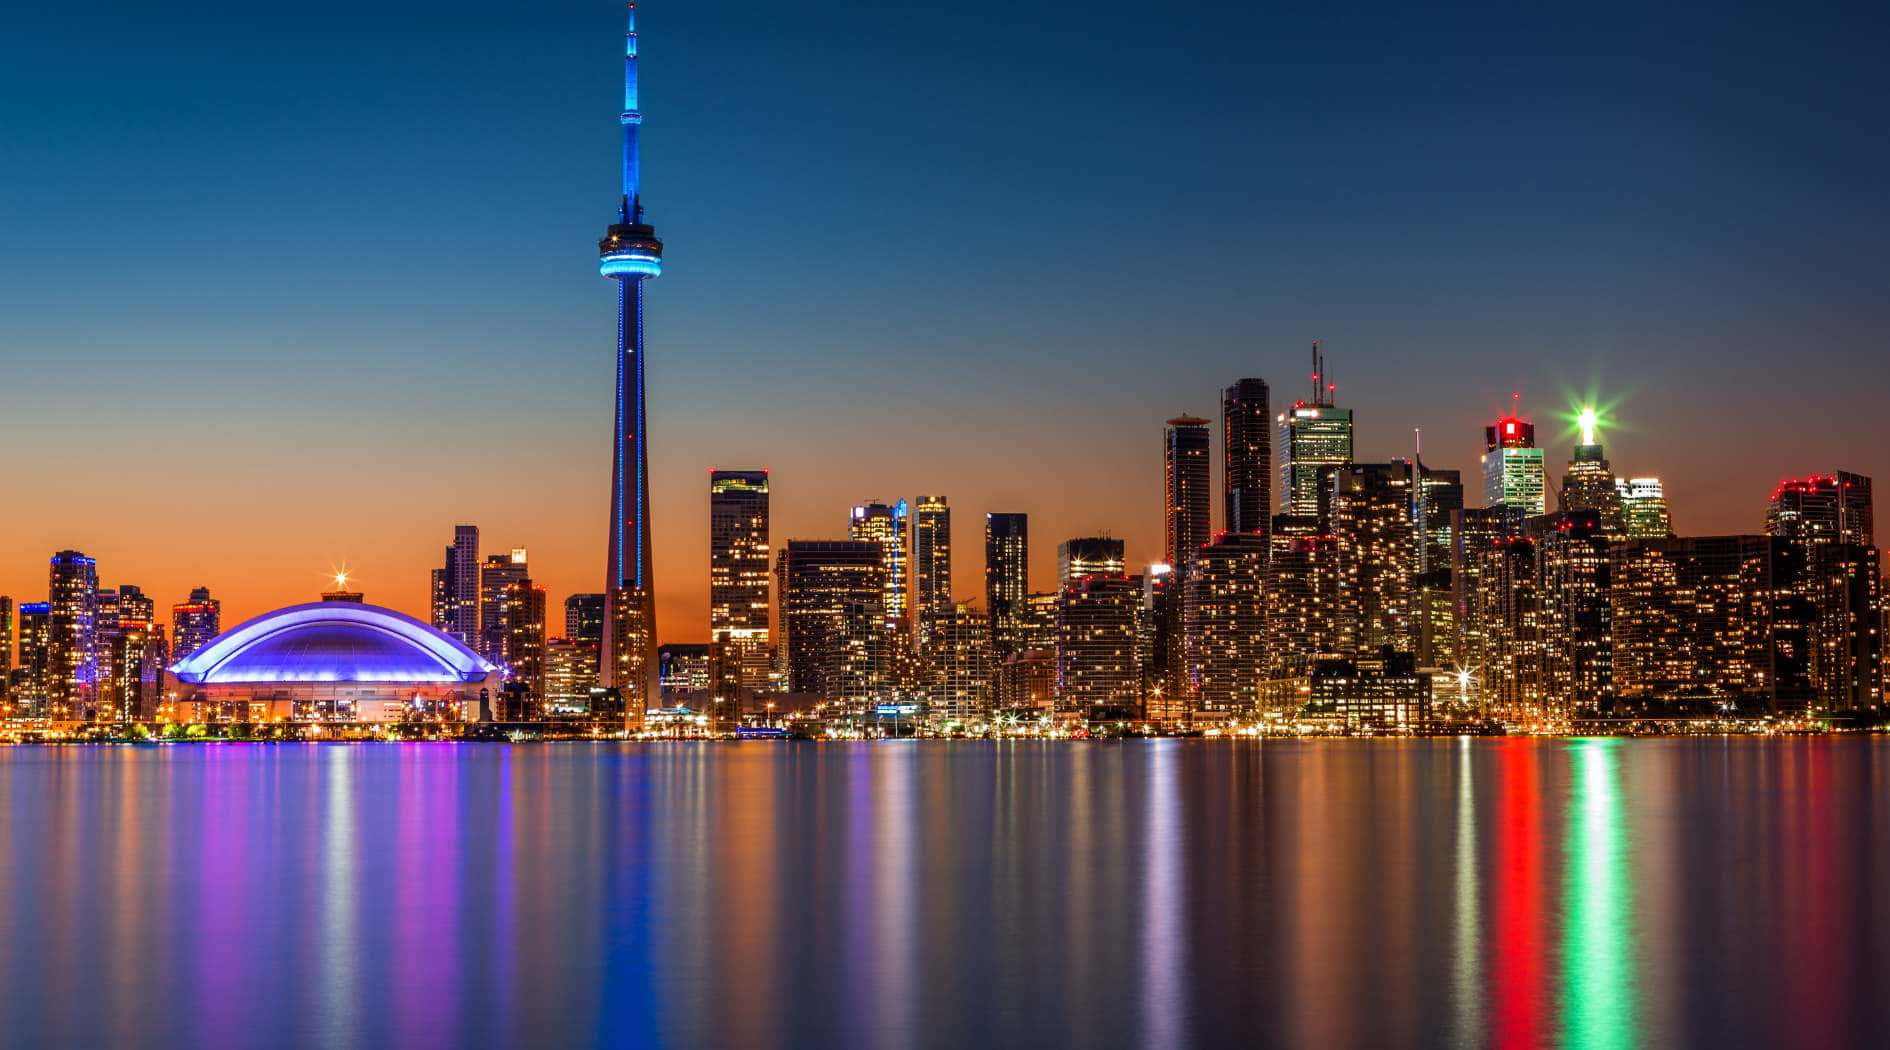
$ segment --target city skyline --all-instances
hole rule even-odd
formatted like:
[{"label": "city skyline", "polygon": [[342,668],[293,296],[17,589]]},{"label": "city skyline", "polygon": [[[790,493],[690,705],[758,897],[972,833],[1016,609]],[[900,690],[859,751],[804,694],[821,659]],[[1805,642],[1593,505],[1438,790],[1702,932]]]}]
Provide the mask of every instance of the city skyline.
[{"label": "city skyline", "polygon": [[[842,141],[894,127],[897,104],[839,99],[823,72],[785,64],[773,34],[816,34],[863,17],[844,3],[752,27],[664,3],[641,12],[664,42],[652,104],[664,166],[650,175],[667,234],[691,247],[666,275],[651,382],[661,641],[707,639],[706,471],[770,467],[776,488],[773,540],[842,538],[835,518],[860,498],[944,494],[966,523],[993,509],[1032,515],[1031,589],[1049,589],[1060,540],[1105,532],[1125,540],[1130,565],[1156,560],[1162,540],[1151,434],[1173,415],[1216,416],[1222,387],[1248,375],[1266,379],[1279,409],[1302,384],[1304,345],[1324,338],[1363,462],[1411,454],[1411,430],[1423,428],[1428,465],[1475,474],[1481,429],[1519,388],[1553,474],[1574,442],[1572,424],[1549,419],[1594,392],[1618,420],[1603,436],[1619,477],[1661,476],[1681,535],[1759,532],[1764,522],[1751,494],[1808,471],[1890,476],[1868,365],[1882,250],[1828,226],[1785,229],[1815,203],[1866,229],[1882,202],[1827,207],[1854,186],[1744,165],[1746,183],[1702,175],[1741,148],[1705,121],[1674,150],[1655,150],[1675,114],[1628,110],[1669,76],[1638,65],[1661,42],[1601,25],[1567,46],[1519,24],[1508,35],[1545,52],[1540,77],[1504,66],[1523,102],[1480,102],[1469,152],[1363,174],[1390,128],[1375,110],[1411,83],[1411,55],[1386,33],[1365,35],[1381,77],[1309,98],[1306,118],[1272,112],[1263,85],[1212,79],[1239,113],[1267,120],[1266,148],[1185,144],[1190,175],[1118,152],[1101,173],[1012,170],[1022,189],[966,182],[978,211],[1025,243],[1024,260],[990,259],[946,288],[986,308],[942,314],[918,267],[938,254],[912,198],[940,185],[922,170],[935,148]],[[7,217],[20,236],[3,302],[14,331],[0,414],[9,445],[46,453],[16,459],[16,502],[45,510],[8,518],[0,594],[40,601],[47,553],[78,548],[167,607],[207,584],[232,622],[313,596],[343,564],[372,599],[425,619],[428,567],[455,523],[479,524],[492,549],[532,548],[534,577],[554,598],[594,591],[605,506],[596,363],[610,332],[609,303],[581,259],[611,176],[595,114],[615,96],[621,8],[604,4],[526,26],[532,78],[498,62],[487,85],[515,103],[492,113],[432,86],[433,63],[373,65],[437,33],[446,45],[479,39],[440,7],[400,12],[377,40],[283,33],[270,17],[207,28],[188,13],[128,13],[122,26],[187,56],[186,36],[291,49],[281,67],[239,69],[246,79],[377,75],[374,100],[336,97],[304,113],[303,136],[352,146],[371,176],[322,184],[281,173],[274,122],[251,127],[218,62],[143,72],[131,97],[96,49],[60,47],[72,71],[16,66],[58,97],[44,116],[21,115],[22,163],[6,176]],[[970,148],[973,161],[1049,159],[1069,144],[1022,141],[1044,119],[1073,129],[1186,99],[1136,76],[1147,97],[1126,97],[1068,37],[1123,28],[1069,25],[1028,6],[1005,14],[994,55],[1026,56],[1054,30],[1064,45],[1033,73],[1054,90]],[[120,272],[88,246],[121,217],[100,155],[52,126],[105,97],[164,141],[134,208],[162,265]],[[1113,180],[1126,180],[1163,219],[1170,271],[1153,284],[1092,278],[1093,233]],[[797,303],[762,291],[760,264],[805,235],[787,200],[821,209],[844,245],[828,259],[853,295]],[[1556,68],[1595,58],[1628,75],[1583,107],[1609,150],[1645,160],[1617,182],[1567,148],[1581,121],[1543,116]],[[407,263],[422,231],[474,206],[495,220],[511,254],[455,286]],[[286,201],[348,242],[310,244],[319,273],[261,273],[230,246]],[[841,161],[783,170],[764,188],[733,163],[741,146],[789,156],[772,92],[798,89],[836,118],[810,130]],[[1349,29],[1206,7],[1234,47],[1330,49]],[[1747,221],[1730,273],[1709,230],[1608,196],[1631,185],[1655,200],[1687,190],[1708,214]],[[1184,16],[1141,15],[1147,80],[1172,67],[1176,42],[1219,55]],[[1218,233],[1229,222],[1289,237],[1291,262],[1254,262]],[[920,25],[865,19],[888,57],[928,53]],[[1818,284],[1792,245],[1808,242],[1861,277]],[[84,404],[115,411],[75,413],[65,363],[83,354],[112,366],[88,372]],[[975,598],[983,572],[960,529],[952,594]],[[95,28],[54,11],[25,23],[27,38],[64,39]],[[1450,68],[1468,71],[1484,45],[1463,26],[1445,32]],[[1823,99],[1830,85],[1792,82],[1766,115]],[[1829,159],[1836,134],[1812,126],[1796,155]],[[1267,176],[1236,197],[1206,164]],[[169,114],[207,108],[240,118],[204,129]],[[1419,217],[1442,200],[1468,225],[1454,232]],[[465,120],[506,147],[470,155]],[[1683,70],[1715,69],[1712,47],[1679,54]],[[121,448],[136,447],[162,470],[126,471]],[[1489,167],[1493,128],[1520,156]],[[297,308],[312,279],[333,316]],[[1713,30],[1751,44],[1759,27],[1736,22]],[[1838,69],[1853,55],[1841,42],[1817,36]],[[201,186],[207,162],[244,184]],[[1039,216],[1031,208],[1067,188],[1072,203]],[[759,62],[755,75],[717,80],[733,62]],[[1437,254],[1482,261],[1430,273]],[[121,293],[108,302],[90,292],[102,274]],[[1224,462],[1214,455],[1215,521]]]}]

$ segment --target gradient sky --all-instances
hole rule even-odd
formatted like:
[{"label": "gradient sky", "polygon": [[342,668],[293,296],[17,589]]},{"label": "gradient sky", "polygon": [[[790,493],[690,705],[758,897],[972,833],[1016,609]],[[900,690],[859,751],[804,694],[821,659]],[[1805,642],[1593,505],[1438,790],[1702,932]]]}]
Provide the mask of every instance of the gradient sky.
[{"label": "gradient sky", "polygon": [[[1002,3],[971,7],[886,0],[813,4],[647,0],[641,8],[647,214],[667,243],[666,273],[648,292],[657,587],[664,640],[706,638],[706,471],[713,466],[773,469],[775,539],[841,536],[849,503],[944,492],[955,509],[958,592],[981,592],[983,512],[1030,512],[1034,587],[1051,586],[1057,539],[1108,529],[1139,563],[1159,556],[1161,422],[1180,411],[1216,416],[1220,385],[1257,373],[1286,401],[1305,384],[1308,342],[1324,339],[1341,400],[1359,413],[1359,459],[1405,454],[1422,426],[1428,463],[1474,471],[1483,423],[1519,388],[1558,476],[1571,443],[1550,417],[1590,389],[1616,405],[1605,443],[1618,472],[1663,476],[1682,533],[1755,531],[1779,476],[1844,468],[1890,479],[1885,360],[1890,88],[1882,8],[1774,15],[1727,5],[1585,8],[1547,15],[1514,6]],[[594,243],[615,208],[622,9],[617,3],[339,2],[322,5],[47,3],[12,12],[0,48],[0,439],[6,451],[0,594],[41,599],[50,551],[75,546],[97,557],[105,583],[137,582],[164,605],[205,583],[226,601],[226,622],[312,595],[344,560],[373,600],[424,614],[427,577],[458,520],[480,524],[488,550],[524,544],[553,601],[602,584],[615,296],[595,271]]]}]

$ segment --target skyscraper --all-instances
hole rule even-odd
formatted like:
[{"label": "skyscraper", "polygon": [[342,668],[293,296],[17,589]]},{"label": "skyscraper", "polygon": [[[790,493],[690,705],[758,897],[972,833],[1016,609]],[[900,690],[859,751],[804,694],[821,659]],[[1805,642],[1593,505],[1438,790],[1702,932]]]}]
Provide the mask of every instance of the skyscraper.
[{"label": "skyscraper", "polygon": [[172,609],[172,662],[180,661],[192,655],[206,643],[220,633],[220,602],[212,596],[207,586],[192,589],[186,602],[175,604]]},{"label": "skyscraper", "polygon": [[1317,516],[1325,514],[1331,490],[1331,477],[1336,468],[1353,461],[1353,418],[1351,410],[1335,407],[1336,386],[1329,382],[1321,344],[1313,343],[1312,400],[1300,400],[1277,417],[1280,433],[1279,448],[1281,509],[1288,515]]},{"label": "skyscraper", "polygon": [[1464,506],[1464,494],[1460,471],[1453,469],[1436,469],[1427,467],[1420,456],[1415,460],[1412,499],[1412,518],[1418,537],[1418,567],[1420,572],[1448,569],[1450,564],[1451,530],[1451,514]]},{"label": "skyscraper", "polygon": [[952,598],[951,523],[950,509],[945,496],[920,495],[913,517],[911,546],[914,565],[914,581],[916,634],[921,643],[928,637],[935,621],[955,614],[956,606]]},{"label": "skyscraper", "polygon": [[13,699],[16,713],[24,717],[47,717],[52,687],[52,649],[51,604],[47,602],[26,602],[19,605],[20,681]]},{"label": "skyscraper", "polygon": [[1028,592],[1028,514],[1014,513],[987,513],[985,531],[985,572],[987,612],[991,620],[991,642],[994,660],[1001,662],[1019,650],[1023,639],[1025,608]]},{"label": "skyscraper", "polygon": [[1485,502],[1489,507],[1501,504],[1517,508],[1527,517],[1545,513],[1545,466],[1542,450],[1535,447],[1533,423],[1522,420],[1513,412],[1485,428],[1485,452],[1482,457]]},{"label": "skyscraper", "polygon": [[1272,514],[1272,424],[1267,383],[1259,378],[1242,378],[1223,390],[1223,458],[1225,478],[1225,530],[1231,533],[1258,533],[1264,535],[1269,531]]},{"label": "skyscraper", "polygon": [[1124,540],[1108,537],[1080,537],[1063,541],[1058,548],[1058,580],[1059,586],[1081,577],[1096,574],[1122,575],[1125,571]]},{"label": "skyscraper", "polygon": [[[770,618],[770,492],[768,471],[712,470],[709,483],[710,595],[711,660],[733,672],[732,691],[738,694],[764,687],[769,664]],[[740,694],[725,699],[733,701],[732,712],[740,709]],[[718,684],[727,681],[728,675],[717,675]]]},{"label": "skyscraper", "polygon": [[1263,595],[1265,610],[1265,664],[1269,676],[1280,678],[1306,675],[1318,657],[1354,651],[1350,635],[1352,617],[1342,614],[1346,593],[1341,587],[1338,540],[1325,529],[1317,516],[1278,515],[1273,522]]},{"label": "skyscraper", "polygon": [[505,665],[509,681],[522,686],[535,707],[540,709],[546,694],[546,591],[527,578],[518,578],[508,583],[502,595],[506,635],[504,643]]},{"label": "skyscraper", "polygon": [[1657,539],[1672,536],[1672,531],[1669,512],[1661,480],[1655,476],[1615,481],[1622,505],[1625,536],[1632,539]]},{"label": "skyscraper", "polygon": [[1593,510],[1598,514],[1603,535],[1613,538],[1624,537],[1626,528],[1618,482],[1611,469],[1598,438],[1596,416],[1593,409],[1584,409],[1580,415],[1581,443],[1576,446],[1558,494],[1558,510],[1563,511]]},{"label": "skyscraper", "polygon": [[849,519],[849,539],[880,543],[885,565],[885,583],[886,593],[884,605],[886,625],[889,629],[897,629],[906,619],[908,612],[908,538],[909,507],[906,500],[901,499],[889,506],[875,501],[868,501],[852,508]]},{"label": "skyscraper", "polygon": [[974,720],[988,708],[992,671],[990,658],[988,617],[964,603],[957,603],[946,616],[934,618],[932,631],[925,647],[925,653],[931,672],[926,695],[928,717],[936,723]]},{"label": "skyscraper", "polygon": [[1164,436],[1165,509],[1165,549],[1168,563],[1179,568],[1211,535],[1210,510],[1210,434],[1208,420],[1184,415],[1167,420]]},{"label": "skyscraper", "polygon": [[865,540],[829,541],[789,540],[777,559],[781,646],[790,690],[843,702],[854,716],[864,715],[866,708],[883,693],[885,672],[885,563],[879,543]]},{"label": "skyscraper", "polygon": [[512,548],[509,553],[488,555],[481,567],[479,596],[480,612],[479,644],[473,648],[490,662],[503,667],[512,662],[507,643],[513,629],[509,619],[511,588],[517,583],[529,580],[528,553],[527,548]]},{"label": "skyscraper", "polygon": [[1357,652],[1371,654],[1388,645],[1401,652],[1413,652],[1417,641],[1413,585],[1418,562],[1417,537],[1410,521],[1413,470],[1410,461],[1394,460],[1387,463],[1352,464],[1336,469],[1331,507],[1332,530],[1338,541],[1342,586],[1346,591],[1345,611],[1356,618],[1352,636]]},{"label": "skyscraper", "polygon": [[564,636],[570,640],[587,643],[600,650],[605,629],[605,595],[598,593],[577,593],[569,596],[565,602]]},{"label": "skyscraper", "polygon": [[1227,532],[1198,549],[1184,578],[1184,630],[1190,694],[1197,709],[1241,713],[1258,705],[1260,682],[1265,678],[1266,620],[1263,587],[1270,539],[1257,532]]},{"label": "skyscraper", "polygon": [[1066,716],[1140,717],[1140,678],[1136,658],[1137,613],[1141,600],[1141,583],[1128,576],[1091,575],[1066,583],[1058,593],[1056,710]]},{"label": "skyscraper", "polygon": [[12,713],[13,696],[12,683],[14,660],[15,632],[13,600],[7,596],[0,596],[0,717],[10,717]]},{"label": "skyscraper", "polygon": [[1604,523],[1603,511],[1594,507],[1561,511],[1529,522],[1534,547],[1541,643],[1536,669],[1540,679],[1535,694],[1542,698],[1545,713],[1558,720],[1604,714],[1612,707],[1613,690],[1610,615],[1610,543],[1614,536]]},{"label": "skyscraper", "polygon": [[95,560],[77,551],[65,550],[52,555],[49,574],[48,666],[48,694],[52,705],[51,718],[89,719],[97,699],[99,657],[96,617],[98,586]]},{"label": "skyscraper", "polygon": [[1766,512],[1765,525],[1767,535],[1810,543],[1839,542],[1868,546],[1874,545],[1871,478],[1861,475],[1840,471],[1831,475],[1813,475],[1781,481],[1773,492]]},{"label": "skyscraper", "polygon": [[479,630],[480,594],[479,533],[476,525],[456,525],[453,543],[446,548],[442,568],[434,570],[432,577],[432,626],[476,650],[482,645]]},{"label": "skyscraper", "polygon": [[620,689],[632,722],[640,719],[642,710],[657,697],[656,631],[651,553],[649,470],[644,343],[644,283],[660,274],[663,244],[644,221],[640,190],[640,126],[636,3],[627,3],[624,102],[620,117],[622,132],[622,164],[619,218],[599,241],[600,274],[618,282],[616,401],[606,575],[606,628],[601,664],[603,685]]}]

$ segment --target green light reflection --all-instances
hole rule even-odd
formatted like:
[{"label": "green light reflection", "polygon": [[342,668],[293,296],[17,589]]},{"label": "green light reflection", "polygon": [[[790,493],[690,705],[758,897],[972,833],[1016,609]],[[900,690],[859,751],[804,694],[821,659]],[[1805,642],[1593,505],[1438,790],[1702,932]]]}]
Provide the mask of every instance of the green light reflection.
[{"label": "green light reflection", "polygon": [[1619,741],[1610,738],[1577,741],[1567,825],[1561,1005],[1564,1038],[1566,1046],[1592,1048],[1631,1048],[1641,1043],[1636,1019],[1639,1007],[1635,984],[1635,948],[1628,852],[1618,789]]}]

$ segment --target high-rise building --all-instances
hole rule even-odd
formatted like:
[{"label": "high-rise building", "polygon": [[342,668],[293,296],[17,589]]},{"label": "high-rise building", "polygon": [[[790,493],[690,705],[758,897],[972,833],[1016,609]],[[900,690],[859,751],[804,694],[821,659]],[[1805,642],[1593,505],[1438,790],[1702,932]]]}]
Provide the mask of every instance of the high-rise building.
[{"label": "high-rise building", "polygon": [[1270,554],[1263,594],[1266,624],[1265,669],[1269,678],[1303,677],[1318,658],[1356,650],[1351,633],[1354,617],[1343,614],[1346,593],[1341,586],[1341,564],[1337,537],[1325,530],[1318,516],[1277,515],[1272,525]]},{"label": "high-rise building", "polygon": [[885,566],[885,619],[888,630],[895,630],[905,623],[909,611],[908,596],[908,538],[909,508],[907,500],[901,499],[890,506],[876,501],[868,501],[852,508],[849,519],[849,538],[858,541],[868,541],[880,544]]},{"label": "high-rise building", "polygon": [[1016,713],[1030,712],[1047,714],[1055,707],[1057,662],[1054,650],[1033,650],[1016,653],[999,666],[995,675],[995,706],[1001,710]]},{"label": "high-rise building", "polygon": [[1266,611],[1263,587],[1270,543],[1264,530],[1223,533],[1197,550],[1183,579],[1183,620],[1189,691],[1195,709],[1239,713],[1253,710],[1258,705],[1260,684],[1266,677]]},{"label": "high-rise building", "polygon": [[49,717],[53,685],[53,637],[50,602],[24,602],[19,607],[20,667],[19,683],[14,695],[15,711],[23,717]]},{"label": "high-rise building", "polygon": [[1661,480],[1656,477],[1643,477],[1616,481],[1617,490],[1623,510],[1624,537],[1632,539],[1655,539],[1666,538],[1672,535],[1670,516]]},{"label": "high-rise building", "polygon": [[479,644],[473,648],[488,661],[503,667],[512,662],[507,646],[513,628],[508,618],[509,598],[513,585],[529,579],[528,552],[526,548],[512,548],[508,554],[493,554],[486,557],[480,572]]},{"label": "high-rise building", "polygon": [[1582,411],[1580,419],[1582,441],[1575,448],[1558,494],[1558,509],[1562,511],[1592,510],[1598,513],[1603,534],[1613,539],[1626,536],[1626,524],[1618,481],[1611,469],[1597,435],[1596,418],[1592,408]]},{"label": "high-rise building", "polygon": [[1140,718],[1140,677],[1136,662],[1136,617],[1141,598],[1141,583],[1128,576],[1093,575],[1070,581],[1058,592],[1057,667],[1056,711],[1065,716],[1127,718]]},{"label": "high-rise building", "polygon": [[1121,575],[1125,573],[1124,540],[1108,537],[1079,537],[1063,541],[1058,547],[1058,580],[1059,586],[1081,577],[1098,574]]},{"label": "high-rise building", "polygon": [[13,710],[13,692],[12,683],[14,666],[15,629],[14,602],[9,596],[0,596],[0,717],[11,717]]},{"label": "high-rise building", "polygon": [[1464,506],[1464,494],[1460,471],[1453,469],[1435,469],[1427,467],[1420,456],[1415,460],[1412,496],[1412,521],[1418,537],[1418,571],[1425,572],[1449,568],[1451,555],[1451,514]]},{"label": "high-rise building", "polygon": [[1179,567],[1211,536],[1210,507],[1210,455],[1211,439],[1209,421],[1198,417],[1185,415],[1167,420],[1164,434],[1165,514],[1165,549],[1167,563]]},{"label": "high-rise building", "polygon": [[172,606],[172,662],[180,661],[192,655],[211,639],[221,632],[220,601],[212,597],[208,587],[197,587],[192,590],[187,601]]},{"label": "high-rise building", "polygon": [[1804,593],[1806,547],[1787,540],[1764,536],[1728,536],[1627,540],[1611,547],[1611,621],[1615,694],[1622,704],[1714,713],[1731,708],[1748,714],[1802,711],[1812,702],[1814,608]]},{"label": "high-rise building", "polygon": [[1028,595],[1028,516],[1024,513],[987,513],[985,529],[985,569],[986,609],[991,621],[991,641],[994,660],[1001,662],[1020,649],[1024,626],[1025,603]]},{"label": "high-rise building", "polygon": [[56,719],[90,719],[97,700],[99,659],[96,615],[98,588],[95,560],[77,551],[65,550],[51,556],[49,579],[49,640],[48,697],[51,702],[50,716]]},{"label": "high-rise building", "polygon": [[1519,509],[1526,517],[1545,514],[1545,467],[1543,453],[1534,443],[1534,424],[1521,419],[1513,412],[1485,428],[1485,452],[1482,457],[1485,502],[1487,506],[1505,505]]},{"label": "high-rise building", "polygon": [[1481,647],[1469,662],[1479,676],[1481,705],[1486,714],[1512,724],[1538,724],[1552,713],[1543,706],[1541,660],[1543,641],[1540,587],[1536,564],[1536,544],[1513,516],[1503,521],[1503,529],[1494,542],[1475,551],[1477,565],[1471,575],[1475,582],[1475,620]]},{"label": "high-rise building", "polygon": [[1386,463],[1350,464],[1336,469],[1331,507],[1332,530],[1338,542],[1344,610],[1354,618],[1355,627],[1347,632],[1358,652],[1373,653],[1387,645],[1401,652],[1415,651],[1416,629],[1413,584],[1418,566],[1418,543],[1409,513],[1413,501],[1412,464],[1402,459]]},{"label": "high-rise building", "polygon": [[456,525],[454,542],[446,548],[442,567],[434,571],[432,577],[432,626],[476,650],[482,642],[479,631],[480,593],[479,533],[476,525]]},{"label": "high-rise building", "polygon": [[644,309],[644,284],[661,273],[662,242],[645,219],[640,193],[640,122],[636,4],[629,2],[626,37],[619,215],[598,243],[600,273],[618,284],[618,308],[615,409],[607,548],[605,631],[600,672],[604,687],[619,689],[631,722],[639,722],[643,711],[658,698],[654,588],[652,569]]},{"label": "high-rise building", "polygon": [[928,637],[935,622],[955,614],[957,604],[952,599],[951,516],[946,496],[922,495],[917,500],[912,521],[911,547],[914,566],[914,600],[916,636],[922,645]]},{"label": "high-rise building", "polygon": [[1880,552],[1875,547],[1839,542],[1810,544],[1805,589],[1815,617],[1813,635],[1812,686],[1815,693],[1814,710],[1822,715],[1859,714],[1879,709],[1884,702],[1883,684],[1885,639],[1882,631],[1885,605],[1880,576]]},{"label": "high-rise building", "polygon": [[564,636],[571,640],[585,643],[601,648],[606,622],[605,595],[598,593],[578,593],[569,596],[565,603]]},{"label": "high-rise building", "polygon": [[924,650],[930,674],[926,691],[927,714],[936,723],[969,722],[981,717],[988,707],[993,668],[990,657],[988,616],[964,603],[957,603],[949,614],[935,619]]},{"label": "high-rise building", "polygon": [[1056,646],[1060,592],[1033,592],[1026,596],[1021,631],[1021,649],[1054,650]]},{"label": "high-rise building", "polygon": [[1451,512],[1451,584],[1456,637],[1451,655],[1459,669],[1480,676],[1482,661],[1486,655],[1486,633],[1482,623],[1483,603],[1481,576],[1488,552],[1520,531],[1522,518],[1518,512],[1499,504],[1488,508],[1464,508]]},{"label": "high-rise building", "polygon": [[1324,516],[1331,491],[1331,478],[1336,469],[1353,461],[1354,420],[1351,410],[1335,406],[1336,386],[1329,382],[1321,345],[1313,343],[1312,399],[1299,401],[1278,415],[1279,437],[1277,456],[1279,461],[1281,510],[1291,516]]},{"label": "high-rise building", "polygon": [[877,542],[861,540],[833,541],[790,540],[781,550],[777,561],[777,583],[781,606],[781,647],[789,690],[843,702],[854,715],[861,715],[884,691],[886,630],[884,614],[886,569],[882,548]]},{"label": "high-rise building", "polygon": [[548,713],[554,715],[569,715],[588,710],[590,691],[597,686],[598,649],[596,643],[567,638],[554,638],[547,641],[545,649],[545,702]]},{"label": "high-rise building", "polygon": [[1841,471],[1831,475],[1814,475],[1781,481],[1774,490],[1766,512],[1765,527],[1767,535],[1809,543],[1840,542],[1866,546],[1874,546],[1872,490],[1871,479],[1866,476]]},{"label": "high-rise building", "polygon": [[1272,499],[1272,422],[1267,384],[1261,378],[1241,378],[1225,389],[1222,397],[1225,498],[1224,527],[1229,533],[1268,533],[1273,512]]},{"label": "high-rise building", "polygon": [[1532,520],[1526,525],[1533,541],[1541,644],[1535,667],[1539,680],[1534,694],[1542,700],[1544,717],[1557,722],[1609,713],[1613,699],[1612,648],[1610,601],[1610,543],[1613,536],[1600,508],[1566,510]]},{"label": "high-rise building", "polygon": [[164,629],[144,619],[135,619],[121,614],[111,635],[113,652],[110,677],[102,680],[97,718],[102,721],[150,721],[157,717],[162,698],[163,675],[167,662]]},{"label": "high-rise building", "polygon": [[770,492],[768,471],[713,470],[710,474],[709,523],[710,636],[714,662],[729,673],[718,675],[718,686],[726,686],[730,695],[723,698],[737,717],[745,695],[764,688],[769,666],[771,549],[770,544]]},{"label": "high-rise building", "polygon": [[1143,577],[1142,601],[1138,626],[1138,659],[1146,719],[1164,728],[1175,728],[1187,722],[1191,711],[1191,698],[1186,687],[1185,667],[1170,668],[1171,658],[1184,663],[1185,637],[1170,637],[1183,629],[1183,614],[1174,610],[1183,601],[1178,574],[1166,563],[1150,564]]},{"label": "high-rise building", "polygon": [[503,647],[505,668],[510,682],[522,685],[533,704],[541,704],[546,695],[546,632],[547,602],[545,589],[536,585],[528,578],[519,578],[507,584],[502,597],[502,618],[506,631]]}]

